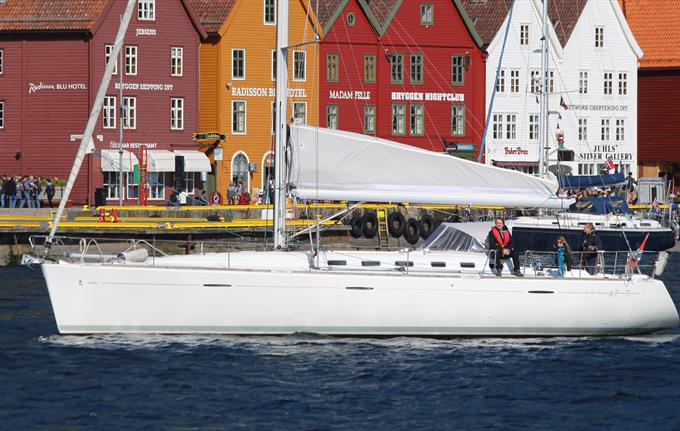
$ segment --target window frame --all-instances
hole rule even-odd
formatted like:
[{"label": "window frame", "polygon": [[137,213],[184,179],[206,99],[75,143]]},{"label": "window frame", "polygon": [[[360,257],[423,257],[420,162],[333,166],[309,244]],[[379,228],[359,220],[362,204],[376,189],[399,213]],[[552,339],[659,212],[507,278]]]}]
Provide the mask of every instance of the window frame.
[{"label": "window frame", "polygon": [[579,94],[588,94],[588,71],[579,71]]},{"label": "window frame", "polygon": [[106,200],[117,200],[121,198],[125,199],[125,196],[120,195],[121,191],[119,189],[120,182],[119,177],[120,172],[116,171],[103,171],[103,181],[102,186],[106,192]]},{"label": "window frame", "polygon": [[171,66],[170,75],[173,77],[183,77],[183,54],[184,50],[183,47],[173,46],[171,48]]},{"label": "window frame", "polygon": [[0,129],[4,129],[5,127],[5,102],[4,100],[0,100]]},{"label": "window frame", "polygon": [[[165,172],[148,172],[148,200],[158,200],[165,201],[165,193],[166,183]],[[152,181],[152,177],[157,177],[162,179],[162,183],[160,180],[156,180]]]},{"label": "window frame", "polygon": [[[364,116],[363,133],[366,134],[375,135],[376,131],[376,105],[372,105],[366,104],[368,105],[364,105]],[[372,129],[366,128],[369,123],[369,118],[372,122]]]},{"label": "window frame", "polygon": [[613,95],[613,79],[614,75],[613,72],[609,71],[605,71],[604,73],[603,71],[603,95]]},{"label": "window frame", "polygon": [[540,133],[539,126],[539,114],[529,114],[528,119],[528,141],[538,141]]},{"label": "window frame", "polygon": [[2,48],[0,48],[0,75],[3,75],[4,73],[4,49]]},{"label": "window frame", "polygon": [[[409,60],[409,71],[410,69],[409,77],[410,83],[417,85],[422,85],[424,81],[424,55],[421,53],[411,53]],[[415,64],[418,68],[417,74],[419,74],[419,78],[414,79],[414,58],[418,58],[420,62]]]},{"label": "window frame", "polygon": [[[123,125],[123,129],[128,130],[136,130],[137,96],[124,96],[122,102],[122,110],[121,120]],[[132,104],[128,103],[132,100]]]},{"label": "window frame", "polygon": [[[137,7],[138,11],[137,18],[140,21],[155,21],[155,12],[156,10],[155,5],[155,0],[137,0]],[[141,6],[144,5],[143,4],[147,6],[143,10]]]},{"label": "window frame", "polygon": [[139,51],[137,45],[125,45],[125,76],[137,76],[138,72],[138,55]]},{"label": "window frame", "polygon": [[604,26],[595,26],[594,29],[594,36],[595,48],[604,48]]},{"label": "window frame", "polygon": [[276,49],[272,50],[271,49],[272,54],[271,63],[271,72],[272,74],[271,79],[272,81],[276,81],[277,69],[277,53]]},{"label": "window frame", "polygon": [[[390,64],[390,84],[404,84],[404,54],[395,52],[389,54]],[[397,74],[399,75],[398,79],[395,79]]]},{"label": "window frame", "polygon": [[[455,54],[451,56],[451,86],[465,86],[465,56],[460,54]],[[457,67],[460,74],[460,80],[456,80],[456,71]],[[460,64],[456,64],[457,60]]]},{"label": "window frame", "polygon": [[528,47],[529,45],[529,32],[530,28],[529,24],[525,23],[521,23],[520,26],[520,31],[519,42],[520,46]]},{"label": "window frame", "polygon": [[[170,130],[176,131],[179,130],[184,130],[184,97],[172,97],[170,100]],[[175,106],[179,101],[179,106]],[[175,115],[177,112],[178,116]]]},{"label": "window frame", "polygon": [[[392,117],[392,122],[391,131],[393,136],[406,136],[406,124],[407,118],[406,103],[392,103],[392,109],[391,107]],[[402,119],[401,124],[401,128],[398,127],[400,126],[399,122],[400,117]],[[399,108],[401,108],[402,113],[396,112]]]},{"label": "window frame", "polygon": [[[424,121],[425,117],[425,105],[421,103],[412,103],[409,107],[409,131],[411,136],[425,136],[425,125]],[[420,112],[417,112],[418,108],[420,108]],[[420,130],[417,129],[420,127]]]},{"label": "window frame", "polygon": [[[428,26],[433,25],[434,25],[434,4],[432,3],[421,3],[420,6],[420,25]],[[429,7],[430,14],[429,21],[427,19],[424,14]]]},{"label": "window frame", "polygon": [[[338,104],[330,104],[326,106],[326,128],[331,129],[338,130]],[[333,118],[333,121],[330,119]]]},{"label": "window frame", "polygon": [[334,52],[330,52],[326,54],[326,82],[331,82],[335,83],[339,82],[339,58],[338,53]]},{"label": "window frame", "polygon": [[[108,65],[108,62],[111,56],[112,50],[113,52],[114,45],[105,44],[105,69]],[[118,62],[119,64],[118,57],[115,62],[114,68],[113,71],[113,75],[117,75],[118,71]]]},{"label": "window frame", "polygon": [[601,118],[601,142],[611,142],[611,135],[610,131],[611,123],[610,118]]},{"label": "window frame", "polygon": [[510,72],[510,93],[513,94],[519,94],[520,84],[520,73],[519,69],[511,69]]},{"label": "window frame", "polygon": [[616,142],[620,143],[625,141],[625,118],[616,118],[615,121],[615,142]]},{"label": "window frame", "polygon": [[588,140],[588,118],[579,118],[577,124],[578,129],[577,130],[577,136],[578,142],[587,142]]},{"label": "window frame", "polygon": [[[276,25],[277,19],[276,0],[264,0],[263,3],[263,24],[266,25]],[[269,6],[270,8],[269,2],[274,3],[271,5],[273,17],[273,20],[268,21],[267,18],[268,11],[267,10]]]},{"label": "window frame", "polygon": [[530,93],[533,94],[538,94],[540,93],[541,83],[541,75],[540,70],[536,69],[531,69],[530,72]]},{"label": "window frame", "polygon": [[494,140],[502,140],[504,135],[504,114],[500,113],[493,113],[492,116],[492,136]]},{"label": "window frame", "polygon": [[511,113],[506,114],[505,131],[506,140],[517,140],[517,114]]},{"label": "window frame", "polygon": [[[237,99],[231,101],[231,131],[232,135],[247,135],[247,100]],[[239,130],[235,129],[235,124],[235,120],[238,120],[237,115],[241,115],[242,113],[243,119],[242,121],[243,125],[243,130]],[[243,108],[242,112],[236,109],[237,104],[242,104]]]},{"label": "window frame", "polygon": [[[117,104],[117,96],[108,96],[108,95],[104,97],[102,108],[102,128],[107,130],[112,129],[116,129],[117,125],[117,113],[119,108]],[[112,99],[113,105],[108,104],[106,103],[111,101]]]},{"label": "window frame", "polygon": [[[231,80],[237,80],[241,81],[246,79],[246,48],[231,48]],[[237,60],[242,62],[241,66],[242,70],[242,77],[235,74],[237,66]],[[236,52],[241,52],[243,56],[242,59],[237,59],[235,55]]]},{"label": "window frame", "polygon": [[[305,82],[307,77],[306,70],[306,50],[297,50],[293,52],[293,82]],[[299,62],[298,55],[300,55],[302,60],[302,68],[298,69]],[[302,74],[302,77],[299,76],[299,70]]]},{"label": "window frame", "polygon": [[292,105],[293,120],[298,119],[298,113],[295,109],[299,106],[303,106],[304,108],[304,115],[303,122],[300,124],[307,124],[307,102],[301,101],[294,101],[293,100]]},{"label": "window frame", "polygon": [[[243,150],[239,150],[233,154],[230,164],[230,169],[231,181],[234,182],[237,187],[238,185],[238,179],[241,178],[244,180],[244,190],[241,192],[250,192],[250,177],[249,173],[250,159],[248,155]],[[243,171],[237,171],[238,175],[235,179],[234,175],[235,171],[234,167],[234,163],[239,155],[243,155],[245,162],[246,170],[242,172]]]},{"label": "window frame", "polygon": [[[456,104],[451,104],[451,136],[457,137],[461,137],[465,136],[466,130],[465,118],[466,114],[466,109],[465,104]],[[460,122],[460,127],[455,127],[454,123],[454,119]],[[461,129],[461,131],[457,133],[457,129]],[[460,109],[462,113],[458,112]]]},{"label": "window frame", "polygon": [[622,95],[624,96],[628,95],[628,72],[624,71],[620,71],[619,73],[618,71],[618,95]]},{"label": "window frame", "polygon": [[[372,54],[364,54],[364,83],[376,83],[376,56]],[[370,59],[372,62],[367,61]]]},{"label": "window frame", "polygon": [[124,183],[125,195],[127,199],[139,199],[140,195],[139,190],[140,192],[140,182],[134,183],[134,171],[129,171],[124,173]]}]

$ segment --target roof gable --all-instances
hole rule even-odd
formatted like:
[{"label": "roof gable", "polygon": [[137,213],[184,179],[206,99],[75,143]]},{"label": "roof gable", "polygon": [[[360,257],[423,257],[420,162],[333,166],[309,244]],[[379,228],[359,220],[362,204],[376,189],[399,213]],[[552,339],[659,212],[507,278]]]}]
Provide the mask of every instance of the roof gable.
[{"label": "roof gable", "polygon": [[201,24],[208,34],[217,34],[227,19],[238,0],[190,0],[190,3]]},{"label": "roof gable", "polygon": [[554,30],[562,46],[566,46],[589,0],[553,0],[548,3],[548,11],[550,20],[553,25]]},{"label": "roof gable", "polygon": [[488,46],[493,40],[503,24],[509,12],[513,0],[488,0],[484,1],[474,0],[462,0],[461,3],[463,8],[466,12],[472,25],[481,41],[482,45]]},{"label": "roof gable", "polygon": [[86,1],[72,0],[7,0],[0,8],[0,31],[18,31],[22,32],[29,31],[93,31],[101,14],[110,0],[90,0]]},{"label": "roof gable", "polygon": [[402,3],[404,0],[358,0],[358,2],[364,11],[371,24],[374,28],[378,36],[382,36],[389,26],[391,21],[394,17]]},{"label": "roof gable", "polygon": [[331,28],[346,6],[349,0],[317,0],[316,4],[319,22],[325,33]]}]

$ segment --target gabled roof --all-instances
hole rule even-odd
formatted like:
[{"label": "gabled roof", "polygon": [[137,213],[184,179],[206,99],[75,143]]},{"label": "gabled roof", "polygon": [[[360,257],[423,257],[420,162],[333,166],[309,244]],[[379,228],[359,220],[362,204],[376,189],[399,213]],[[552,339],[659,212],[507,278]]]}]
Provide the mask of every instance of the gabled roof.
[{"label": "gabled roof", "polygon": [[381,36],[385,33],[392,19],[396,14],[403,0],[358,0],[358,1],[375,30],[378,35]]},{"label": "gabled roof", "polygon": [[678,47],[680,43],[680,27],[678,19],[680,15],[680,0],[655,0],[652,5],[648,0],[622,0],[620,3],[629,25],[644,54],[640,61],[640,67],[644,69],[665,68],[680,68],[680,51]]},{"label": "gabled roof", "polygon": [[4,4],[0,5],[0,31],[92,31],[95,27],[100,16],[109,0],[5,0]]},{"label": "gabled roof", "polygon": [[488,46],[499,31],[509,12],[513,0],[462,0],[462,4],[484,46]]},{"label": "gabled roof", "polygon": [[208,34],[217,34],[231,12],[237,0],[190,0],[191,6],[195,13],[198,17],[201,24]]},{"label": "gabled roof", "polygon": [[318,10],[318,19],[325,33],[329,32],[328,31],[347,4],[349,0],[314,0],[313,7]]},{"label": "gabled roof", "polygon": [[562,46],[565,47],[570,38],[583,11],[589,0],[551,0],[548,4],[548,9],[549,17],[558,38]]}]

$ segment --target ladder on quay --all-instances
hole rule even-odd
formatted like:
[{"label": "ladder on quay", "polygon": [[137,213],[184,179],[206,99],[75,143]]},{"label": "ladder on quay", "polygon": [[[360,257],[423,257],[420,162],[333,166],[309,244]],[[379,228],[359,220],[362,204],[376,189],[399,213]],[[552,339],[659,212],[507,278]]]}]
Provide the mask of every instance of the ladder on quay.
[{"label": "ladder on quay", "polygon": [[389,246],[389,232],[387,222],[387,210],[384,208],[379,208],[376,213],[378,222],[378,236],[380,249],[383,250],[387,249]]}]

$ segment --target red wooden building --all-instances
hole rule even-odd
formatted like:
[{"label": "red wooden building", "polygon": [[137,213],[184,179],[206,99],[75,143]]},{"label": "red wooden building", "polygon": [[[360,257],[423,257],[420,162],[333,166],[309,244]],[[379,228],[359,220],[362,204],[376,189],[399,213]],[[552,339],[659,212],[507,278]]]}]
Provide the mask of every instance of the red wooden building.
[{"label": "red wooden building", "polygon": [[320,125],[328,127],[374,135],[435,151],[443,151],[447,144],[457,143],[474,144],[475,152],[479,149],[484,124],[485,82],[485,59],[481,42],[458,0],[428,0],[418,1],[386,0],[377,1],[357,0],[330,0],[320,2],[318,15],[326,34],[320,45],[320,92],[319,97]]},{"label": "red wooden building", "polygon": [[[67,178],[105,68],[105,64],[127,2],[112,0],[6,0],[0,8],[0,174]],[[87,156],[71,198],[74,203],[94,202],[95,189],[101,188],[111,204],[118,202],[120,100],[119,79],[123,79],[123,170],[130,173],[141,157],[142,147],[147,149],[150,203],[163,203],[169,196],[167,189],[174,184],[175,157],[183,154],[188,183],[201,179],[199,171],[209,170],[209,163],[191,138],[198,124],[199,42],[206,35],[185,0],[161,0],[145,0],[138,0],[125,39],[123,63],[118,65],[107,93],[107,97],[94,133],[95,153]],[[135,203],[139,190],[133,174],[123,174],[126,185],[122,194],[128,203]]]}]

